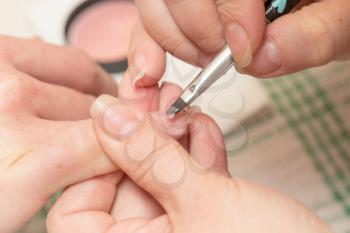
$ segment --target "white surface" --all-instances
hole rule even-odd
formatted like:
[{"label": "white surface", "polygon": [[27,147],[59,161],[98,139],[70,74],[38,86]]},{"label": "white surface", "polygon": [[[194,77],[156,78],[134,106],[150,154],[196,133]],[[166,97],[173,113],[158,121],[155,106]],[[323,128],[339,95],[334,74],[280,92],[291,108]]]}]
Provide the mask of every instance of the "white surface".
[{"label": "white surface", "polygon": [[13,35],[23,37],[27,37],[34,36],[34,33],[25,12],[28,8],[28,6],[35,2],[38,2],[38,0],[0,0],[0,33],[2,34]]}]

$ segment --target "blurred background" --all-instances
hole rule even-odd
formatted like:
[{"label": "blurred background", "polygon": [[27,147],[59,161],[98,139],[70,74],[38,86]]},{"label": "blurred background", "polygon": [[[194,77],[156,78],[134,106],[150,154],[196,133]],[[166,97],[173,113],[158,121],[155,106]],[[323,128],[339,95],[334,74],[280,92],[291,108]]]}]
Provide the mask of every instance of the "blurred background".
[{"label": "blurred background", "polygon": [[[233,175],[238,176],[289,194],[317,212],[319,216],[329,223],[337,233],[350,233],[350,62],[340,62],[305,71],[278,79],[260,80],[237,74],[234,69],[230,70],[220,82],[215,85],[206,96],[200,99],[197,104],[206,112],[215,118],[224,132],[228,152],[230,169]],[[123,65],[122,52],[126,53],[124,44],[130,29],[119,25],[128,25],[121,20],[131,21],[135,15],[131,5],[123,18],[115,19],[111,17],[108,25],[116,36],[116,43],[115,53],[120,53],[118,58],[112,56],[112,60],[104,60],[89,48],[102,49],[98,55],[103,56],[103,48],[94,47],[99,41],[85,41],[89,36],[75,34],[69,39],[70,33],[78,33],[84,29],[83,16],[75,16],[67,38],[67,26],[73,12],[86,1],[72,0],[0,0],[0,33],[26,38],[35,36],[49,42],[63,45],[69,43],[87,50],[92,56],[96,55],[96,60],[109,69],[113,77],[118,81],[122,75]],[[167,71],[163,79],[184,86],[199,70],[168,55]],[[45,216],[50,207],[50,202],[20,233],[45,233]],[[108,7],[118,13],[117,0],[108,0],[114,2],[116,8]],[[93,29],[101,27],[87,23],[87,27]],[[102,41],[106,37],[95,38]],[[104,26],[108,22],[99,22]],[[81,26],[81,30],[73,29]]]}]

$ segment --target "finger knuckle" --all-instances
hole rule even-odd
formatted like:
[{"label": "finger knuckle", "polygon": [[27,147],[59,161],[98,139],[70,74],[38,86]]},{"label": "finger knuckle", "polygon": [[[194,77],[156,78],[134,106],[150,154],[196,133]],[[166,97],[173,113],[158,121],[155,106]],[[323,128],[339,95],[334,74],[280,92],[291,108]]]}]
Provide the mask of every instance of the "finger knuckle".
[{"label": "finger knuckle", "polygon": [[206,32],[205,34],[201,33],[199,33],[195,34],[195,38],[194,39],[200,48],[201,48],[206,52],[210,54],[217,52],[224,46],[225,42],[223,31],[223,27],[220,22],[216,24],[210,25],[207,26]]},{"label": "finger knuckle", "polygon": [[51,149],[49,155],[48,153],[47,161],[50,161],[50,169],[52,173],[58,173],[70,171],[74,171],[76,167],[81,165],[79,160],[81,151],[81,148],[87,148],[86,151],[90,151],[92,153],[87,153],[84,158],[85,161],[93,162],[91,160],[95,159],[93,151],[95,148],[99,148],[97,142],[95,138],[92,139],[91,131],[94,131],[87,125],[80,125],[78,126],[72,126],[65,130],[63,130],[61,134],[57,134],[55,138]]},{"label": "finger knuckle", "polygon": [[169,152],[174,145],[171,140],[166,140],[158,139],[158,143],[157,144],[147,158],[141,161],[137,164],[137,168],[135,174],[135,178],[138,182],[142,182],[152,176],[153,168],[154,165],[159,157]]},{"label": "finger knuckle", "polygon": [[[241,4],[237,4],[236,2],[228,0],[217,0],[217,2],[216,3],[218,12],[223,20],[225,20],[223,21],[232,20],[238,16],[248,15],[249,14],[248,9],[249,11],[249,7],[242,7]],[[243,3],[246,4],[251,4],[249,3]]]},{"label": "finger knuckle", "polygon": [[165,33],[161,38],[159,42],[159,43],[163,48],[167,48],[167,51],[168,49],[170,53],[175,54],[178,49],[184,44],[187,42],[185,41],[177,36],[176,36],[172,33]]},{"label": "finger knuckle", "polygon": [[[311,65],[322,65],[327,63],[331,60],[335,58],[337,49],[337,43],[336,38],[334,34],[331,29],[331,25],[329,25],[328,21],[324,17],[324,16],[313,12],[310,10],[303,10],[300,15],[299,22],[301,35],[304,42],[308,45],[312,52],[310,53],[311,59]],[[318,38],[317,42],[314,41],[313,38]],[[307,26],[305,26],[305,22],[307,22]]]},{"label": "finger knuckle", "polygon": [[26,80],[20,77],[16,74],[2,74],[0,77],[1,82],[0,83],[0,92],[2,96],[0,103],[0,108],[3,110],[11,108],[18,107],[19,104],[25,104],[26,101],[28,101],[33,98],[37,91],[36,87],[32,84]]}]

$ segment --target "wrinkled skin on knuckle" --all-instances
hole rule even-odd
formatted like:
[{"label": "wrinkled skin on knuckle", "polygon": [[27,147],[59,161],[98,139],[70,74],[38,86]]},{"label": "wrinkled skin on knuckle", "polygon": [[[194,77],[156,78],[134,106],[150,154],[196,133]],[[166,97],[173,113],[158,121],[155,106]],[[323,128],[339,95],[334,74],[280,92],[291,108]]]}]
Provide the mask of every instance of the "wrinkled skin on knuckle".
[{"label": "wrinkled skin on knuckle", "polygon": [[245,10],[247,8],[245,8],[240,7],[238,4],[231,4],[230,5],[229,0],[217,0],[216,2],[218,11],[223,21],[226,22],[230,20],[238,18],[241,16],[243,16],[248,14],[250,13]]},{"label": "wrinkled skin on knuckle", "polygon": [[[346,0],[337,0],[339,1],[338,6],[338,18],[335,24],[339,24],[339,28],[341,28],[341,32],[342,32],[339,36],[339,45],[337,49],[337,54],[340,60],[341,59],[349,59],[350,57],[350,43],[349,45],[350,37],[350,18],[349,14],[350,10],[350,2]],[[346,49],[341,49],[344,48]]]},{"label": "wrinkled skin on knuckle", "polygon": [[[131,163],[134,167],[134,172],[133,176],[139,183],[148,178],[152,175],[152,169],[157,159],[165,153],[167,149],[174,147],[174,143],[166,137],[169,137],[162,132],[156,127],[152,121],[151,116],[148,116],[143,124],[127,141],[124,146],[124,156],[128,156],[127,161]],[[145,143],[139,143],[141,139]]]},{"label": "wrinkled skin on knuckle", "polygon": [[[313,55],[311,62],[314,65],[320,65],[327,64],[331,60],[335,59],[337,52],[337,40],[332,30],[332,26],[323,18],[324,16],[317,13],[314,13],[306,7],[300,12],[299,17],[300,32],[304,42],[308,44],[313,51],[310,55]],[[319,38],[317,43],[314,41],[310,40],[310,33],[314,35],[314,38]],[[307,22],[308,27],[305,27],[303,22]]]},{"label": "wrinkled skin on knuckle", "polygon": [[41,40],[37,38],[32,38],[28,39],[21,39],[28,43],[28,46],[25,47],[26,51],[25,53],[16,53],[14,49],[17,44],[13,43],[16,41],[11,41],[10,45],[6,45],[7,55],[8,58],[12,65],[16,68],[27,67],[31,67],[31,69],[35,70],[39,70],[42,68],[42,64],[35,59],[32,58],[37,57],[46,57],[47,55],[47,50],[46,52],[44,45],[43,47],[44,42]]},{"label": "wrinkled skin on knuckle", "polygon": [[10,113],[17,112],[21,110],[21,108],[25,108],[31,104],[32,100],[37,94],[38,90],[34,84],[27,80],[14,73],[15,74],[6,74],[5,77],[0,78],[3,81],[0,81],[0,92],[2,96],[0,100],[0,111],[4,113]]},{"label": "wrinkled skin on knuckle", "polygon": [[175,36],[171,33],[167,33],[169,34],[164,34],[161,38],[159,42],[159,43],[162,48],[166,48],[172,54],[176,54],[176,51],[186,42],[176,36]]},{"label": "wrinkled skin on knuckle", "polygon": [[216,53],[221,49],[224,47],[225,43],[225,38],[224,40],[222,29],[223,31],[223,26],[220,24],[214,24],[216,25],[208,26],[209,29],[207,34],[202,36],[198,36],[196,39],[197,44],[202,48],[203,48],[205,53],[211,54]]}]

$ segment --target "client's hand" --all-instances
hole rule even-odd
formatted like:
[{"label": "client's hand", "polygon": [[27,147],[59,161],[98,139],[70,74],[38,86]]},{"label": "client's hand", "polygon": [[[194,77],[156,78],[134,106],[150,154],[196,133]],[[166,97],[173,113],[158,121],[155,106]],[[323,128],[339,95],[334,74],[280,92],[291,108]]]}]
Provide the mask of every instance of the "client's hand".
[{"label": "client's hand", "polygon": [[189,141],[188,145],[182,145],[167,135],[159,122],[158,115],[144,113],[109,96],[102,96],[95,103],[91,111],[95,122],[95,130],[100,143],[111,160],[116,164],[138,185],[152,196],[163,208],[165,213],[141,218],[120,218],[118,197],[119,193],[118,187],[120,179],[116,173],[86,181],[72,186],[64,192],[50,213],[48,221],[48,229],[50,233],[77,233],[81,232],[88,233],[169,233],[195,233],[200,232],[211,233],[215,232],[274,233],[286,232],[311,233],[331,232],[327,226],[308,210],[299,203],[274,192],[235,178],[229,178],[225,162],[226,156],[220,131],[212,120],[200,113],[191,114]]},{"label": "client's hand", "polygon": [[52,194],[68,185],[90,178],[95,175],[104,174],[113,171],[115,167],[103,153],[96,139],[91,120],[83,120],[89,118],[89,109],[96,96],[102,93],[117,94],[117,87],[108,76],[89,58],[78,50],[45,44],[38,40],[23,40],[10,37],[0,36],[0,181],[0,232],[13,233],[20,227],[43,206]]},{"label": "client's hand", "polygon": [[[78,50],[45,44],[38,40],[24,40],[2,36],[0,40],[0,150],[0,232],[13,233],[28,220],[44,205],[51,195],[69,185],[91,178],[118,170],[101,149],[94,132],[92,121],[88,119],[90,106],[96,95],[104,93],[117,95],[118,90],[113,81],[89,58]],[[176,95],[180,89],[165,85],[161,94],[157,85],[146,88],[135,88],[129,75],[126,75],[120,85],[119,98],[143,111],[158,111],[160,107],[165,111],[164,103],[171,101],[169,97]],[[128,209],[129,211],[121,211],[122,217],[155,215],[162,211],[158,204],[142,190],[132,182],[120,173],[121,186],[119,190],[120,210]],[[164,57],[155,53],[152,43],[148,48],[158,57],[150,70],[153,76],[161,76],[164,69]],[[179,136],[185,133],[187,125],[180,122],[185,119],[180,117],[177,121],[170,122],[171,129],[168,133]],[[135,211],[130,210],[129,205],[136,206]],[[180,126],[176,127],[178,122]]]}]

